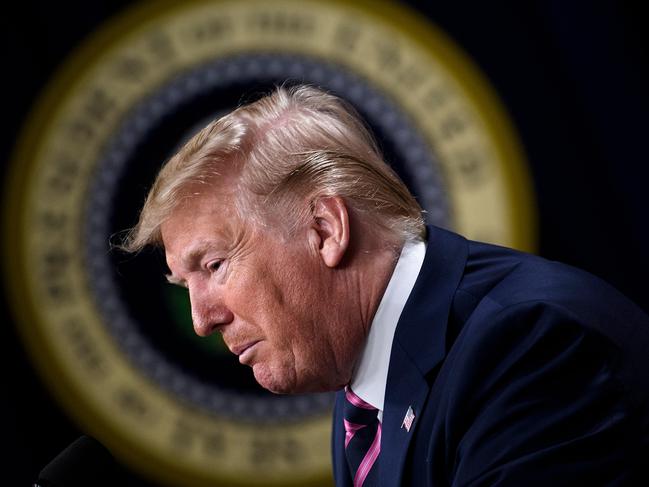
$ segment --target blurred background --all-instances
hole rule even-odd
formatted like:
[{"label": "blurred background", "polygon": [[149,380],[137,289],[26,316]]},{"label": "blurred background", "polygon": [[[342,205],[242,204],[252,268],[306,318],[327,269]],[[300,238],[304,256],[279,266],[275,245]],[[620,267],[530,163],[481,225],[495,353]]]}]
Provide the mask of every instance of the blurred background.
[{"label": "blurred background", "polygon": [[[647,19],[636,4],[611,0],[596,2],[547,0],[522,2],[512,1],[476,2],[457,0],[445,2],[398,2],[439,27],[469,56],[489,82],[508,113],[524,150],[532,183],[537,225],[536,254],[568,263],[604,278],[649,312],[649,232],[647,176],[647,143],[649,131],[649,69]],[[3,12],[0,31],[3,67],[2,83],[4,124],[0,144],[1,174],[6,175],[14,145],[36,99],[54,75],[61,63],[105,22],[128,9],[135,3],[121,0],[52,2],[21,0]],[[1,333],[3,352],[1,414],[5,459],[0,481],[7,475],[14,485],[28,485],[51,458],[81,433],[80,427],[56,402],[40,377],[17,334],[15,314],[3,292]],[[133,485],[155,485],[136,472],[131,472]],[[5,289],[13,284],[3,272]]]}]

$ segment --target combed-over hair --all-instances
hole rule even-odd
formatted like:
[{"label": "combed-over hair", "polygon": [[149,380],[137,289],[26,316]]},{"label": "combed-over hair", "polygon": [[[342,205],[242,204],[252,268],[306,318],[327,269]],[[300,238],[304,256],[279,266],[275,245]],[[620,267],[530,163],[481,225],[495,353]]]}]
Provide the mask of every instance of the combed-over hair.
[{"label": "combed-over hair", "polygon": [[150,244],[161,245],[160,227],[183,199],[193,197],[197,185],[216,192],[219,178],[224,174],[235,175],[238,187],[236,207],[243,218],[259,218],[259,222],[268,222],[269,213],[282,216],[291,231],[311,215],[314,203],[319,197],[339,196],[358,217],[400,241],[424,239],[425,228],[420,207],[405,185],[384,161],[372,136],[353,107],[338,97],[308,85],[278,87],[270,94],[254,102],[240,107],[208,125],[188,141],[161,169],[147,197],[136,226],[128,233],[122,248],[133,253]]}]

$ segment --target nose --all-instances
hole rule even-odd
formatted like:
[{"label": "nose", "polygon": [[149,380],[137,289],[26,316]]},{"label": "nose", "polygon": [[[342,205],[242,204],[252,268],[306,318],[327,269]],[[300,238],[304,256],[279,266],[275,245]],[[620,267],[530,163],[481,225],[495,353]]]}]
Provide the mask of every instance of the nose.
[{"label": "nose", "polygon": [[198,336],[205,337],[210,335],[216,331],[221,331],[222,327],[233,321],[234,315],[225,304],[222,293],[211,292],[207,289],[193,288],[190,285],[189,292],[193,325],[195,332]]}]

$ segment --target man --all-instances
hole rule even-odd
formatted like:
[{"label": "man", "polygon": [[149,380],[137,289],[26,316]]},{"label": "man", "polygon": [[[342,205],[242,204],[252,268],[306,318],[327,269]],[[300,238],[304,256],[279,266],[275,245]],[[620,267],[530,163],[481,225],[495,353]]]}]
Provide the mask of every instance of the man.
[{"label": "man", "polygon": [[338,485],[629,485],[643,481],[648,448],[649,320],[638,308],[598,279],[566,266],[507,249],[474,242],[423,223],[420,207],[400,180],[383,161],[369,133],[351,107],[338,98],[311,87],[278,90],[209,124],[166,163],[153,185],[138,222],[124,245],[131,252],[150,244],[163,245],[170,271],[169,281],[189,288],[195,332],[203,337],[217,331],[243,364],[250,365],[259,384],[276,393],[338,390],[332,440],[335,477]]}]

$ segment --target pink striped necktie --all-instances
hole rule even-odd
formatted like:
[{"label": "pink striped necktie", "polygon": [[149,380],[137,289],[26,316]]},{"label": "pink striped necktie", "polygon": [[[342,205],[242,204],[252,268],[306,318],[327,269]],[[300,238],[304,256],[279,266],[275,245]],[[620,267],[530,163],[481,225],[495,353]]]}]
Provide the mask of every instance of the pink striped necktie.
[{"label": "pink striped necktie", "polygon": [[378,485],[378,465],[376,461],[380,452],[381,424],[377,416],[378,410],[360,398],[347,387],[345,391],[346,399],[343,412],[345,432],[345,451],[354,487],[368,487]]}]

